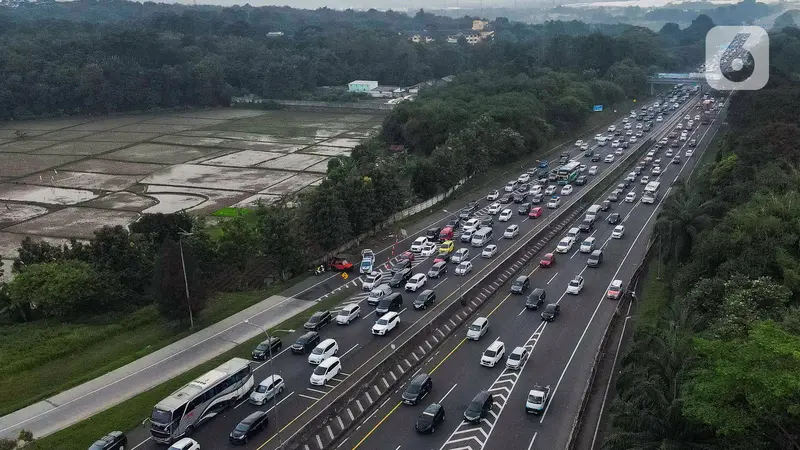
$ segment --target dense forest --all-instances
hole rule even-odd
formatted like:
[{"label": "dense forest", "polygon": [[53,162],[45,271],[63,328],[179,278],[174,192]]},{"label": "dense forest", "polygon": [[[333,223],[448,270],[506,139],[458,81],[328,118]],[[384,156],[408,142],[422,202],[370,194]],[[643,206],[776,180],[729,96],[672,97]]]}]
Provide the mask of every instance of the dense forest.
[{"label": "dense forest", "polygon": [[622,371],[617,383],[618,397],[612,406],[613,430],[603,445],[607,449],[800,449],[800,253],[800,195],[798,191],[800,159],[800,62],[786,53],[798,49],[800,30],[787,29],[771,36],[771,55],[779,65],[771,68],[769,85],[760,91],[737,92],[730,101],[727,132],[713,161],[687,185],[676,186],[658,217],[654,239],[662,244],[664,298],[644,298],[656,313],[638,320],[632,345],[622,361]]}]

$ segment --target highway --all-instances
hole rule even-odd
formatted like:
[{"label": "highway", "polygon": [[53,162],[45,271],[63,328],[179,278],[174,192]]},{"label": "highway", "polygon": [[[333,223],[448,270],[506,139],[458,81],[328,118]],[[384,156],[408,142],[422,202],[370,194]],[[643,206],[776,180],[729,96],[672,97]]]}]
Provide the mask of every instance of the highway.
[{"label": "highway", "polygon": [[[554,212],[544,207],[544,215],[536,220],[516,214],[517,204],[507,205],[516,213],[508,223],[498,222],[495,215],[495,237],[492,243],[498,245],[498,254],[492,259],[481,258],[478,249],[456,241],[456,248],[469,247],[475,270],[465,277],[454,276],[455,264],[450,264],[448,276],[438,280],[429,280],[426,289],[434,289],[437,295],[437,303],[423,311],[414,310],[410,305],[417,294],[404,293],[401,325],[386,336],[375,337],[369,332],[375,319],[370,306],[365,303],[366,292],[354,295],[336,309],[341,309],[345,304],[359,303],[364,312],[360,319],[347,326],[331,324],[321,330],[322,338],[334,338],[338,344],[344,372],[325,387],[310,386],[308,379],[313,368],[307,361],[307,356],[292,355],[288,349],[302,331],[284,337],[284,348],[271,361],[253,363],[256,384],[274,372],[286,379],[287,388],[279,398],[277,407],[272,403],[261,408],[269,410],[270,422],[266,430],[251,440],[244,448],[255,449],[275,449],[287,436],[289,426],[297,427],[303,422],[303,413],[320,402],[330,402],[341,392],[337,388],[357,366],[376,363],[371,357],[386,347],[404,338],[403,333],[414,323],[423,319],[428,320],[461,289],[475,283],[489,267],[521,246],[528,235]],[[441,369],[441,373],[459,373],[463,370],[470,372],[470,381],[454,387],[446,402],[450,416],[447,424],[455,427],[463,408],[460,403],[467,402],[478,392],[476,386],[489,386],[500,373],[499,369],[476,370],[479,354],[490,341],[487,336],[479,343],[462,344]],[[631,215],[631,228],[621,243],[611,243],[605,264],[598,269],[590,269],[586,275],[588,285],[580,297],[565,299],[562,316],[547,328],[561,329],[565,320],[580,322],[572,307],[582,303],[582,297],[590,298],[587,292],[602,292],[609,281],[601,281],[616,263],[615,249],[635,240],[638,220],[645,221],[638,215]],[[243,401],[198,428],[192,436],[205,448],[220,448],[228,445],[228,434],[238,422],[257,408]],[[501,328],[510,330],[512,322],[521,336],[503,337],[510,349],[538,336],[531,337],[531,323],[539,325],[537,313],[522,311],[521,297],[515,297],[500,302],[496,315],[500,320],[491,332],[493,340]],[[394,426],[380,428],[361,448],[390,448],[374,438],[389,430],[385,438],[408,448],[428,448],[433,440],[414,435],[412,416],[416,417],[418,408],[397,408],[401,413],[390,419]],[[571,276],[584,266],[585,255],[560,255],[553,269],[537,271],[533,282],[548,286],[548,294],[555,300]],[[134,449],[163,449],[149,438],[149,428],[145,426],[129,432],[129,441]],[[600,162],[591,163],[572,145],[569,152],[589,166],[597,165],[601,173],[619,165]],[[457,380],[451,383],[441,376],[434,376],[435,385],[433,397],[442,396]],[[674,111],[641,139],[663,134],[675,115]],[[416,257],[414,272],[427,272],[434,258]],[[519,224],[521,233],[515,239],[502,239],[502,233],[509,224]],[[610,231],[610,226],[600,223],[595,233],[595,237],[605,239]],[[616,203],[613,208],[621,212],[631,208],[631,204]],[[490,203],[483,199],[477,215],[484,215]],[[549,341],[563,333],[548,331],[542,335]],[[432,439],[446,440],[446,430],[441,430]],[[578,195],[584,187],[576,186],[572,196]],[[609,153],[613,151],[610,146],[596,148]],[[639,210],[654,210],[651,205],[642,205]],[[678,166],[668,168],[666,174],[675,173]],[[556,348],[551,342],[536,347]],[[584,141],[593,142],[593,136],[584,136]],[[597,324],[604,319],[601,313],[596,319]],[[412,442],[419,443],[420,447],[408,446]],[[637,184],[636,189],[640,194],[642,186]],[[562,196],[562,205],[569,198]],[[548,413],[548,420],[557,413]],[[589,176],[590,186],[595,177]],[[355,283],[360,286],[360,276]]]},{"label": "highway", "polygon": [[[552,449],[565,447],[598,344],[616,306],[616,301],[605,299],[606,290],[613,279],[621,279],[625,286],[644,255],[659,207],[669,193],[668,186],[691,172],[711,137],[710,125],[696,127],[676,153],[685,154],[685,144],[694,137],[699,142],[692,158],[683,156],[681,164],[671,164],[662,149],[656,156],[664,160],[661,166],[664,171],[659,177],[653,177],[648,170],[642,173],[662,182],[660,198],[657,204],[644,204],[639,201],[644,185],[640,184],[640,176],[625,193],[633,189],[638,195],[635,203],[612,203],[612,208],[602,215],[593,232],[581,234],[578,242],[592,235],[604,251],[604,262],[597,268],[586,267],[587,254],[578,253],[578,244],[566,255],[558,255],[554,267],[528,269],[531,279],[531,288],[545,288],[548,302],[558,302],[562,313],[551,323],[542,322],[538,312],[524,309],[525,296],[508,294],[490,303],[479,315],[490,318],[490,331],[479,341],[466,341],[464,329],[459,329],[419,371],[432,374],[434,386],[427,398],[416,407],[400,404],[402,389],[349,437],[340,447],[351,449],[502,449]],[[494,340],[504,341],[507,355],[517,346],[525,346],[532,355],[521,371],[505,370],[505,359],[493,369],[479,365],[481,354]],[[461,421],[462,414],[474,396],[484,388],[495,394],[495,403],[489,416],[478,426]],[[442,403],[448,416],[432,435],[420,435],[414,429],[414,423],[425,407],[432,402]],[[528,391],[535,384],[551,387],[551,398],[541,417],[525,413],[524,404]],[[619,240],[610,237],[613,227],[604,218],[611,212],[621,213],[626,234]],[[566,285],[576,274],[585,277],[585,286],[579,295],[566,295]],[[553,251],[559,239],[555,237],[543,253]]]}]

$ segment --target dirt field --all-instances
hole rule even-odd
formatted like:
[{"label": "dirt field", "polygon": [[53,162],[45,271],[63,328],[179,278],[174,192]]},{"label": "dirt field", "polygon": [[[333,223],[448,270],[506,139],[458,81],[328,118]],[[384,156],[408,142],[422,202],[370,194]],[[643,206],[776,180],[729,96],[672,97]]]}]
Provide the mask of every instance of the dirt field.
[{"label": "dirt field", "polygon": [[95,230],[105,225],[128,224],[144,213],[188,211],[204,215],[230,205],[247,206],[259,200],[269,202],[319,184],[323,178],[329,158],[349,154],[352,148],[379,128],[383,116],[363,113],[333,112],[260,111],[229,109],[91,118],[74,118],[1,123],[0,128],[0,257],[5,260],[16,258],[16,247],[27,235],[54,243],[66,242],[69,238],[90,239]]}]

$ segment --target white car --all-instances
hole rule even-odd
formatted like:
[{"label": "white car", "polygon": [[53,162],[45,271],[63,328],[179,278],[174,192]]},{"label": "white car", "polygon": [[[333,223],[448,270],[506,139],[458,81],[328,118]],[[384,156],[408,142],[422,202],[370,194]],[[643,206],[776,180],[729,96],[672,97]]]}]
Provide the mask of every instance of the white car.
[{"label": "white car", "polygon": [[673,155],[673,150],[671,149],[667,149],[665,153],[665,156],[668,157],[672,157]]},{"label": "white car", "polygon": [[660,165],[662,160],[660,159],[662,158],[656,158],[653,162],[653,163],[655,166],[659,166]]},{"label": "white car", "polygon": [[519,226],[515,224],[514,225],[510,225],[505,231],[503,237],[507,239],[511,239],[517,236],[519,232]]},{"label": "white car", "polygon": [[623,154],[623,149],[621,148],[617,148],[619,149],[615,150],[614,154],[619,156]]},{"label": "white car", "polygon": [[503,222],[509,221],[513,216],[513,213],[511,209],[506,208],[500,213],[498,221]]},{"label": "white car", "polygon": [[337,324],[342,325],[349,325],[351,321],[352,321],[360,317],[360,306],[357,304],[350,304],[344,306],[338,313],[336,317]]},{"label": "white car", "polygon": [[684,120],[690,120],[691,118],[689,114],[688,114],[684,116]]},{"label": "white car", "polygon": [[[310,384],[319,386],[323,386],[331,379],[340,373],[342,366],[339,358],[334,356],[326,359],[314,369],[310,378]],[[390,314],[398,314],[396,313],[387,313]]]},{"label": "white car", "polygon": [[578,295],[582,291],[584,284],[584,280],[582,276],[578,275],[569,282],[567,289],[567,294]]},{"label": "white car", "polygon": [[459,248],[451,257],[451,261],[454,263],[460,263],[469,259],[470,255],[470,252],[468,248]]},{"label": "white car", "polygon": [[627,203],[631,203],[635,202],[636,198],[636,193],[633,191],[631,191],[627,193],[625,198],[624,199],[625,202]]},{"label": "white car", "polygon": [[643,176],[642,177],[640,181],[640,182],[642,185],[646,185],[650,180],[649,176],[645,176],[647,175]]},{"label": "white car", "polygon": [[519,176],[517,181],[520,183],[526,183],[530,181],[530,175],[526,173],[524,173]]},{"label": "white car", "polygon": [[375,323],[372,328],[372,334],[377,335],[384,335],[396,327],[400,322],[400,317],[399,313],[395,312],[388,312],[379,318]]},{"label": "white car", "polygon": [[362,284],[362,289],[366,291],[370,291],[381,284],[384,279],[384,276],[382,272],[374,271],[367,276]]},{"label": "white car", "polygon": [[545,189],[544,194],[545,196],[549,196],[554,194],[557,190],[557,186],[553,185],[550,185]]},{"label": "white car", "polygon": [[598,172],[598,167],[596,166],[591,166],[588,171],[588,175],[596,175]]},{"label": "white car", "polygon": [[557,197],[553,197],[547,202],[547,207],[553,209],[558,208],[560,204],[560,198],[556,196]]},{"label": "white car", "polygon": [[471,261],[464,261],[460,263],[459,264],[455,270],[455,274],[463,276],[471,272],[473,268]]},{"label": "white car", "polygon": [[527,360],[529,356],[528,350],[524,347],[519,346],[515,348],[509,355],[506,362],[506,368],[513,370],[520,370]]},{"label": "white car", "polygon": [[170,446],[167,450],[200,450],[200,446],[198,442],[190,438],[186,437],[181,439]]},{"label": "white car", "polygon": [[481,357],[480,364],[484,366],[490,367],[494,367],[505,355],[504,351],[505,349],[503,341],[496,340],[485,350]]},{"label": "white car", "polygon": [[701,116],[699,115],[695,115],[694,120],[697,121],[701,120]]},{"label": "white car", "polygon": [[643,124],[640,122],[636,124],[636,129],[641,129],[643,128]]},{"label": "white car", "polygon": [[656,176],[661,174],[661,168],[658,166],[654,166],[651,172],[652,175]]},{"label": "white car", "polygon": [[576,141],[575,144],[576,147],[580,147],[585,144],[584,143],[583,140],[580,139]]},{"label": "white car", "polygon": [[542,188],[543,189],[541,185],[535,185],[530,188],[529,195],[536,195],[542,192]]},{"label": "white car", "polygon": [[564,185],[561,190],[561,196],[564,196],[572,194],[574,189],[572,185],[568,184],[566,185]]},{"label": "white car", "polygon": [[420,253],[424,244],[428,243],[428,238],[424,236],[423,236],[416,238],[414,242],[412,244],[410,250],[414,253]]},{"label": "white car", "polygon": [[504,188],[504,191],[509,193],[514,191],[517,188],[518,184],[516,180],[515,180],[507,183]]},{"label": "white car", "polygon": [[271,375],[258,384],[251,393],[248,400],[250,404],[259,405],[263,405],[281,393],[282,393],[285,388],[285,383],[283,378],[279,375]]},{"label": "white car", "polygon": [[632,129],[631,128],[631,124],[628,122],[627,124],[626,122],[623,128],[626,130]]},{"label": "white car", "polygon": [[581,145],[580,148],[583,151],[585,151],[589,149],[589,144],[585,143]]},{"label": "white car", "polygon": [[615,159],[615,157],[613,154],[609,154],[604,158],[604,162],[607,163],[613,163]]},{"label": "white car", "polygon": [[596,241],[594,237],[587,237],[582,243],[579,249],[580,253],[591,253],[595,248],[595,241]]},{"label": "white car", "polygon": [[686,155],[687,157],[691,157],[693,154],[693,150],[690,148],[686,150]]},{"label": "white car", "polygon": [[494,203],[489,206],[487,213],[490,215],[494,215],[496,214],[502,209],[502,205],[498,203]]},{"label": "white car", "polygon": [[656,117],[656,122],[662,122],[663,120],[663,116],[660,115]]},{"label": "white car", "polygon": [[405,291],[415,292],[419,289],[425,286],[427,282],[427,276],[422,273],[417,273],[410,278],[407,282],[405,286]]},{"label": "white car", "polygon": [[466,221],[463,226],[463,231],[472,231],[476,230],[480,223],[480,220],[476,218],[473,218]]},{"label": "white car", "polygon": [[432,242],[427,242],[427,243],[423,245],[421,250],[420,252],[421,256],[425,257],[429,257],[437,253],[438,253],[438,248],[436,244]]},{"label": "white car", "polygon": [[594,138],[595,140],[599,140],[603,138],[605,136],[601,135],[603,134],[597,133]]},{"label": "white car", "polygon": [[614,140],[613,142],[612,140],[611,147],[614,148],[619,148],[620,144],[620,141],[618,140]]},{"label": "white car", "polygon": [[687,135],[685,134],[681,134],[680,138],[678,139],[682,142],[686,141],[687,139]]},{"label": "white car", "polygon": [[615,239],[621,239],[624,235],[625,230],[623,225],[617,225],[612,232],[611,238]]},{"label": "white car", "polygon": [[607,130],[608,132],[612,132],[612,134],[615,130],[616,132],[616,126],[614,125],[610,125],[612,126],[609,126]]},{"label": "white car", "polygon": [[317,365],[329,357],[334,356],[338,353],[339,348],[337,342],[333,339],[328,338],[320,342],[312,351],[309,355],[308,360],[309,364]]},{"label": "white car", "polygon": [[626,131],[625,135],[628,136],[633,136],[633,131],[629,129],[629,130]]},{"label": "white car", "polygon": [[492,244],[490,244],[483,248],[481,255],[484,258],[490,258],[494,256],[497,253],[498,249],[496,245]]},{"label": "white car", "polygon": [[487,201],[494,201],[498,199],[500,195],[498,190],[494,190],[487,195]]},{"label": "white car", "polygon": [[559,242],[556,248],[556,252],[561,253],[565,253],[569,252],[574,244],[574,240],[572,238],[566,237],[559,241]]},{"label": "white car", "polygon": [[637,142],[638,138],[636,136],[632,136],[629,138],[629,142],[632,144]]}]

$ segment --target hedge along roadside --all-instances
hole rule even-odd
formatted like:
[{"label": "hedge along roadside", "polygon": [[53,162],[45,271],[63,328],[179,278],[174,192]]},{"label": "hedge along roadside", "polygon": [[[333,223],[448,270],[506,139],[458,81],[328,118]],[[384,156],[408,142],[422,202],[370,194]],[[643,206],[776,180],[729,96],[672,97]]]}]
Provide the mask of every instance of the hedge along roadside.
[{"label": "hedge along roadside", "polygon": [[[333,422],[344,422],[341,415],[349,404],[360,397],[358,395],[371,388],[381,397],[392,389],[382,391],[378,384],[369,383],[378,375],[382,373],[382,368],[387,368],[390,373],[395,367],[399,367],[395,361],[401,359],[404,363],[407,358],[399,358],[394,351],[388,354],[382,362],[368,371],[355,383],[348,383],[351,387],[338,396],[335,400],[325,407],[310,420],[306,422],[304,427],[293,433],[287,442],[287,448],[294,448],[301,445],[316,434],[316,438],[321,440],[319,433],[323,428],[328,428],[328,435],[332,435],[333,431],[329,424]],[[535,250],[524,248],[535,236],[540,236],[546,227],[569,212],[576,214],[582,212],[586,205],[577,203],[590,195],[596,195],[599,189],[603,192],[609,185],[608,180],[612,181],[626,170],[636,161],[631,158],[637,155],[638,151],[651,145],[654,140],[648,139],[641,143],[624,157],[617,162],[616,167],[594,182],[594,186],[572,199],[568,205],[559,214],[552,217],[546,222],[528,233],[536,233],[529,238],[515,251],[514,255],[524,254],[528,261],[542,248],[546,241],[542,241]],[[480,288],[484,290],[471,300],[469,304],[475,301],[486,301],[494,291],[485,288],[482,284],[491,275],[502,272],[503,282],[507,281],[509,276],[505,272],[514,273],[506,267],[516,264],[520,265],[518,260],[509,263],[510,256],[501,261],[488,273],[480,280],[466,291],[471,293],[476,292],[474,287],[481,284]],[[444,318],[451,320],[445,313],[453,308],[458,299],[456,298],[435,317],[423,326],[420,330],[426,330],[430,333],[443,333],[436,325]],[[416,343],[418,332],[416,332],[397,348],[405,349],[413,347]],[[545,239],[551,238],[557,233],[551,230]],[[458,319],[465,320],[460,316],[468,317],[468,313],[457,315]],[[417,349],[426,354],[423,346],[419,345]],[[386,385],[389,381],[384,381],[384,376],[377,377]],[[356,419],[354,414],[354,424],[363,415],[363,411]],[[349,426],[338,426],[343,431],[347,430]],[[353,392],[358,385],[361,391]],[[363,368],[368,363],[364,363],[357,371]],[[431,343],[427,342],[425,344],[432,348]],[[468,306],[467,307],[471,313],[473,309]],[[368,402],[368,405],[374,405],[374,402]],[[412,356],[412,360],[419,359]],[[351,377],[358,374],[351,373]],[[348,414],[348,418],[352,411],[351,409]],[[394,381],[390,386],[398,382]],[[327,436],[323,432],[321,436]],[[669,128],[672,125],[666,124]]]}]

